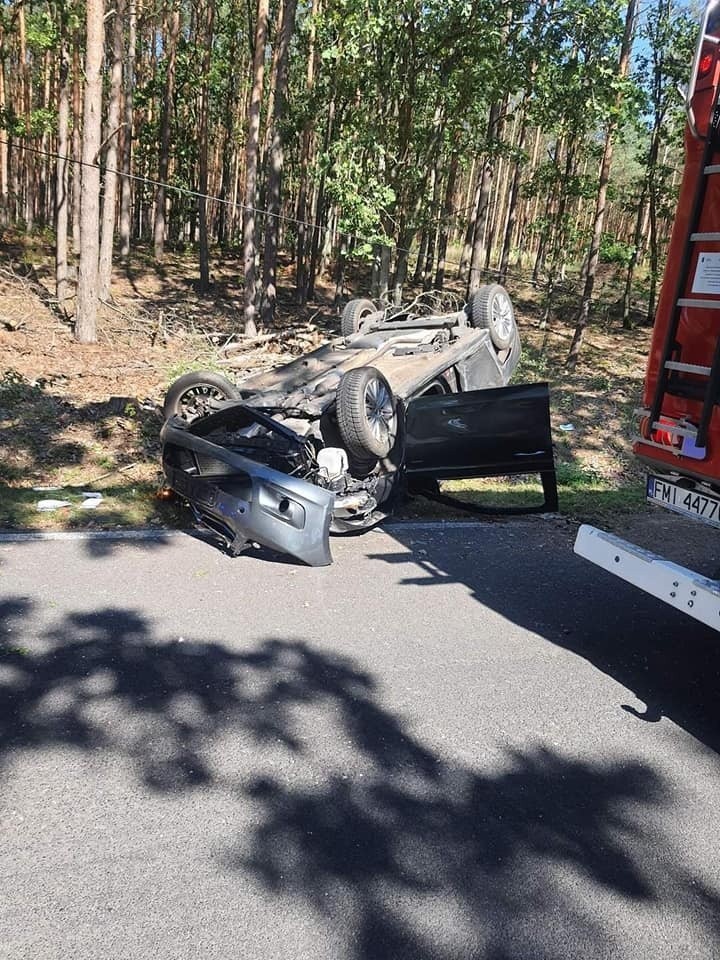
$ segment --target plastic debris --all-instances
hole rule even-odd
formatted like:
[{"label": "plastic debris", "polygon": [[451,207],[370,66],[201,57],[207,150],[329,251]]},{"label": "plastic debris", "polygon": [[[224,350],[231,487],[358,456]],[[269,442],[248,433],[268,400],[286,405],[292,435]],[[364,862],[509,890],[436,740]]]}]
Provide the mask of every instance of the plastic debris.
[{"label": "plastic debris", "polygon": [[568,423],[559,425],[559,429],[564,432],[570,432],[574,431],[575,428],[573,424]]},{"label": "plastic debris", "polygon": [[61,500],[47,499],[38,501],[36,508],[39,512],[51,512],[62,508],[69,507],[72,505],[69,501]]},{"label": "plastic debris", "polygon": [[67,500],[51,499],[39,500],[35,508],[40,512],[49,512],[68,507],[77,506],[81,509],[95,509],[103,500],[103,495],[99,492],[94,492],[86,491],[82,493],[83,500],[78,503]]}]

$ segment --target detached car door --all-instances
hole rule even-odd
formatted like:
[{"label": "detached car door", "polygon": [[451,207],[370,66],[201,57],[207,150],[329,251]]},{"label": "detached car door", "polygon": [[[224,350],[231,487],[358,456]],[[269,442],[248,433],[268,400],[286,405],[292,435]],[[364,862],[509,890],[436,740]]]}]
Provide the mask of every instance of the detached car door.
[{"label": "detached car door", "polygon": [[405,468],[408,478],[440,480],[537,473],[541,475],[547,501],[538,509],[555,510],[557,505],[547,383],[514,385],[456,394],[433,394],[411,401],[407,407]]}]

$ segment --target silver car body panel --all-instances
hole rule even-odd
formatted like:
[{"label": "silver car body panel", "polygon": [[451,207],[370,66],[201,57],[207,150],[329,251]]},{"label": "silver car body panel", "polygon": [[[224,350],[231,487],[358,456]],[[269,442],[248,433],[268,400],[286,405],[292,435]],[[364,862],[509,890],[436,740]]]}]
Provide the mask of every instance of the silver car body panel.
[{"label": "silver car body panel", "polygon": [[[332,561],[329,545],[329,532],[335,498],[334,494],[311,483],[278,471],[192,433],[185,421],[173,416],[161,429],[164,456],[163,467],[171,486],[192,503],[199,519],[224,537],[232,553],[239,553],[249,542],[256,541],[271,549],[286,553],[311,566],[329,565]],[[216,462],[228,469],[218,468],[217,472],[193,473],[171,462],[173,447],[189,452],[209,463]]]},{"label": "silver car body panel", "polygon": [[465,326],[425,326],[418,329],[398,323],[392,329],[358,333],[344,340],[334,341],[279,368],[251,376],[238,384],[241,395],[248,405],[286,410],[300,409],[312,416],[319,416],[335,402],[335,391],[342,375],[357,367],[374,366],[386,377],[396,397],[408,401],[424,390],[427,384],[452,372],[460,391],[506,385],[519,359],[520,342],[517,336],[509,350],[499,356],[493,348],[488,331]]}]

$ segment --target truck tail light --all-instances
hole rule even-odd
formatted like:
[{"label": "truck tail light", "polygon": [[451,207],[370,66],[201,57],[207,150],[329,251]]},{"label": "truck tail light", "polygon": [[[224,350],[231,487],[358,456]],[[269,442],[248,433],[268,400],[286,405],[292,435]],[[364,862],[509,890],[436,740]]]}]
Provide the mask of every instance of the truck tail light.
[{"label": "truck tail light", "polygon": [[641,436],[663,446],[678,448],[682,445],[682,436],[674,431],[662,429],[662,424],[667,424],[668,427],[677,426],[677,421],[667,417],[661,416],[658,421],[659,427],[652,428],[649,417],[643,417],[640,426],[640,432]]},{"label": "truck tail light", "polygon": [[651,439],[655,442],[670,447],[680,447],[682,438],[678,435],[666,430],[658,429],[651,430]]}]

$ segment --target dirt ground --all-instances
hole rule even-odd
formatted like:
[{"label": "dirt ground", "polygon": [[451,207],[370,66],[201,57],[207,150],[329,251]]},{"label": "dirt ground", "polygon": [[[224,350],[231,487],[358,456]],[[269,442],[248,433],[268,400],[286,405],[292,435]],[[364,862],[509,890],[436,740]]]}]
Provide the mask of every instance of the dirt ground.
[{"label": "dirt ground", "polygon": [[103,402],[114,396],[161,401],[168,383],[180,373],[209,363],[218,370],[226,366],[229,376],[237,376],[280,363],[322,342],[335,325],[327,305],[311,305],[303,311],[281,304],[272,339],[253,343],[235,356],[220,349],[242,341],[237,335],[241,313],[240,288],[233,290],[238,262],[225,262],[227,279],[217,279],[207,299],[197,294],[185,260],[170,257],[162,268],[148,267],[141,260],[127,272],[116,270],[112,282],[113,303],[99,307],[97,344],[77,345],[72,336],[71,322],[63,320],[53,308],[51,264],[44,257],[14,245],[0,244],[0,357],[3,370],[10,369],[77,404]]},{"label": "dirt ground", "polygon": [[[1,526],[45,528],[171,522],[175,519],[166,504],[154,501],[154,493],[162,486],[158,436],[162,421],[162,402],[169,383],[191,369],[213,368],[234,379],[286,361],[324,342],[335,331],[336,319],[326,304],[313,304],[301,311],[283,300],[275,327],[253,342],[238,337],[241,291],[237,284],[237,263],[226,261],[222,275],[217,271],[210,297],[197,295],[187,261],[170,257],[162,268],[149,267],[139,254],[128,272],[117,270],[113,279],[113,303],[101,306],[98,319],[98,343],[82,346],[73,340],[71,323],[60,315],[53,300],[52,266],[45,246],[14,238],[0,245],[0,486]],[[90,517],[71,509],[47,515],[36,514],[37,487],[56,488],[53,497],[66,499],[74,491],[95,488],[107,494],[105,506]]]}]

